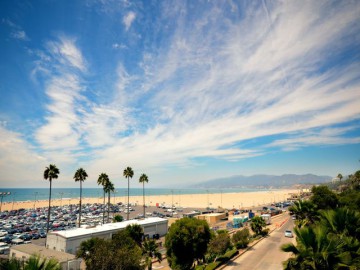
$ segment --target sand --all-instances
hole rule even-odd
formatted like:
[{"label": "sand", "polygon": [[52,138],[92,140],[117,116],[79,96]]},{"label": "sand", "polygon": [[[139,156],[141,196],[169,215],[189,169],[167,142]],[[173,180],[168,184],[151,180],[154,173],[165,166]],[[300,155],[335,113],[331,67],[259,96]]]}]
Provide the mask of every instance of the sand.
[{"label": "sand", "polygon": [[[270,205],[271,203],[283,201],[291,197],[291,194],[298,194],[299,190],[282,189],[284,190],[259,191],[255,192],[227,193],[190,194],[181,194],[149,196],[145,196],[145,205],[156,206],[157,203],[161,205],[171,206],[172,204],[177,207],[195,207],[204,208],[208,207],[213,208],[218,208],[220,207],[228,209],[236,208],[245,209],[262,205]],[[22,208],[47,207],[48,205],[48,200],[37,200],[36,202],[32,201],[18,202],[10,202],[2,203],[2,211],[9,210],[14,210]],[[62,200],[58,199],[54,199],[50,202],[52,206],[60,206],[79,203],[79,198],[75,199],[63,198]],[[139,205],[143,205],[143,196],[130,196],[130,203]],[[97,198],[83,198],[82,202],[83,204],[90,203],[99,203],[103,202],[103,197]],[[111,196],[111,203],[127,202],[127,197],[115,197]]]}]

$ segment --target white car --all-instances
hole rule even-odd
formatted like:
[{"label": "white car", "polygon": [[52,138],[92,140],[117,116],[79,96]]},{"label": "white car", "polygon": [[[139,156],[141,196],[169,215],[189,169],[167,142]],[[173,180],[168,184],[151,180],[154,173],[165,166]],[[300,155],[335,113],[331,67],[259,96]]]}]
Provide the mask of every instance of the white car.
[{"label": "white car", "polygon": [[284,234],[285,238],[286,237],[292,238],[293,236],[293,234],[291,230],[286,230]]}]

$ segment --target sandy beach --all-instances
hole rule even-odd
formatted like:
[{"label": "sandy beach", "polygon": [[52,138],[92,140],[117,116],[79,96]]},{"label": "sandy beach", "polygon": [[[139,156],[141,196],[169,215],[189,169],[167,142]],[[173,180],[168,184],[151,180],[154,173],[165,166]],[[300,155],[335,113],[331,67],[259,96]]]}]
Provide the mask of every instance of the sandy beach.
[{"label": "sandy beach", "polygon": [[[252,192],[226,193],[191,194],[181,194],[149,196],[145,196],[145,204],[151,206],[156,206],[157,203],[169,206],[173,205],[176,207],[195,207],[204,208],[208,207],[213,208],[218,208],[220,207],[229,209],[234,208],[244,209],[262,205],[268,205],[275,202],[283,201],[290,197],[291,194],[297,194],[300,190],[283,189],[285,190],[276,190]],[[9,210],[14,210],[22,208],[29,208],[48,207],[48,200],[36,200],[38,201],[12,202],[7,202],[2,204],[2,211]],[[59,206],[79,203],[79,199],[75,199],[63,198],[62,200],[58,199],[54,199],[50,202],[52,206]],[[143,204],[143,196],[130,196],[130,203],[139,205]],[[103,202],[103,197],[97,198],[83,198],[83,204],[90,203],[99,203]],[[111,196],[111,203],[127,203],[127,196],[115,197]]]}]

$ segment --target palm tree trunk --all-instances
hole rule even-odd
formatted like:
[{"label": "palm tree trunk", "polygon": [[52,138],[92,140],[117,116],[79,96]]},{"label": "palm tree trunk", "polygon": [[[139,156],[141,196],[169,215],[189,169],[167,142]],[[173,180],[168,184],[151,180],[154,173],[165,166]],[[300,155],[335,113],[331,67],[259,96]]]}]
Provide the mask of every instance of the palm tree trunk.
[{"label": "palm tree trunk", "polygon": [[53,179],[49,178],[50,185],[49,198],[49,204],[48,211],[47,226],[47,234],[49,230],[49,228],[50,215],[51,203],[51,194],[52,184],[52,180]]},{"label": "palm tree trunk", "polygon": [[82,181],[80,181],[80,198],[79,213],[79,223],[78,227],[80,228],[81,224],[81,219],[82,203]]},{"label": "palm tree trunk", "polygon": [[107,223],[109,223],[109,219],[110,205],[110,190],[108,193],[108,212]]},{"label": "palm tree trunk", "polygon": [[103,207],[103,225],[105,221],[105,207],[104,209],[105,205],[105,191],[104,189],[104,194]]},{"label": "palm tree trunk", "polygon": [[128,196],[127,211],[127,220],[129,220],[129,211],[130,213],[129,208],[130,208],[129,203],[129,177],[127,177],[128,181]]},{"label": "palm tree trunk", "polygon": [[143,183],[143,216],[145,219],[145,196],[144,185],[144,181]]}]

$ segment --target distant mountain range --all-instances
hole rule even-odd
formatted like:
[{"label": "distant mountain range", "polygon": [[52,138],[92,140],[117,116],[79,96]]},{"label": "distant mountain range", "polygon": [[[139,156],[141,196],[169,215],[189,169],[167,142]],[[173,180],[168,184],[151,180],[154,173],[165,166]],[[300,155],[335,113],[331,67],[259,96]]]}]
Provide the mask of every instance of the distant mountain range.
[{"label": "distant mountain range", "polygon": [[190,187],[195,188],[232,188],[249,187],[253,188],[284,187],[291,187],[297,185],[316,184],[325,183],[331,181],[333,177],[327,176],[320,176],[312,174],[299,175],[293,174],[285,174],[280,176],[272,175],[259,175],[247,176],[239,175],[223,178],[219,178],[195,184]]}]

